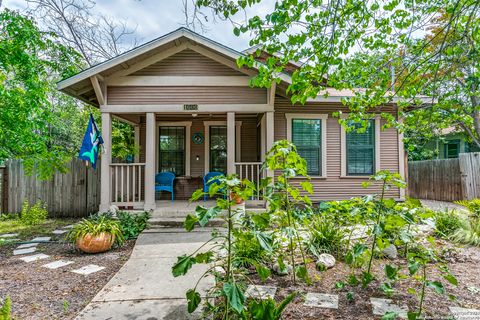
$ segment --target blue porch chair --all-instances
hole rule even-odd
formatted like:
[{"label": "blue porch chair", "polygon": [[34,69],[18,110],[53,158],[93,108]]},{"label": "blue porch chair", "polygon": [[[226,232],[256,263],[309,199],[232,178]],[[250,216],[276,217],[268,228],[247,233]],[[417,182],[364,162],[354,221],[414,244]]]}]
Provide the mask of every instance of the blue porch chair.
[{"label": "blue porch chair", "polygon": [[204,196],[204,201],[206,201],[207,195],[207,194],[209,191],[210,185],[214,183],[219,183],[219,180],[217,179],[211,179],[213,178],[223,176],[224,174],[220,172],[209,172],[203,177],[203,181],[204,187],[203,186]]},{"label": "blue porch chair", "polygon": [[171,193],[171,197],[172,203],[174,200],[174,186],[175,174],[174,174],[170,172],[163,172],[155,175],[155,192],[164,191],[170,192]]}]

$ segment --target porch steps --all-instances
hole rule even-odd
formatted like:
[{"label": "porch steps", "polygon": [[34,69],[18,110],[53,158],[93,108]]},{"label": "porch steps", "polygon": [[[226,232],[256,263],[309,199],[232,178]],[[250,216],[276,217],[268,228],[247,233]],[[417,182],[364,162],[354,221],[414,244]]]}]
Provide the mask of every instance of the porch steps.
[{"label": "porch steps", "polygon": [[[152,229],[165,228],[184,228],[184,225],[185,217],[153,217],[149,219],[150,228]],[[219,219],[212,219],[207,223],[206,227],[219,227],[223,226],[224,222],[223,220]]]}]

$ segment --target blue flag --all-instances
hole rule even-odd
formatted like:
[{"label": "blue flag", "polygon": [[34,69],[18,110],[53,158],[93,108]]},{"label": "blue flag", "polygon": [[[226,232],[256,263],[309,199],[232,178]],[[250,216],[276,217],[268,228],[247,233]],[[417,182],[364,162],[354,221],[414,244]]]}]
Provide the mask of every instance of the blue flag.
[{"label": "blue flag", "polygon": [[85,160],[89,162],[95,170],[99,151],[99,145],[104,143],[99,130],[98,129],[92,114],[91,113],[88,125],[79,154],[79,159]]}]

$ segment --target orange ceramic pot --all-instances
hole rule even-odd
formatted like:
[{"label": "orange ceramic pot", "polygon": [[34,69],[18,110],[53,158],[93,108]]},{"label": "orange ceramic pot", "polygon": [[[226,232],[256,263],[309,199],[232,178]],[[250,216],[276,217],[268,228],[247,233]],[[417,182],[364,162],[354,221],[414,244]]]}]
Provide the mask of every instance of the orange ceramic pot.
[{"label": "orange ceramic pot", "polygon": [[243,201],[241,197],[232,192],[230,196],[231,201],[232,200],[235,200],[236,204],[241,204]]},{"label": "orange ceramic pot", "polygon": [[78,248],[82,251],[86,253],[99,253],[104,252],[110,250],[115,240],[115,237],[109,233],[102,232],[96,235],[88,234],[84,236],[77,239],[76,243]]}]

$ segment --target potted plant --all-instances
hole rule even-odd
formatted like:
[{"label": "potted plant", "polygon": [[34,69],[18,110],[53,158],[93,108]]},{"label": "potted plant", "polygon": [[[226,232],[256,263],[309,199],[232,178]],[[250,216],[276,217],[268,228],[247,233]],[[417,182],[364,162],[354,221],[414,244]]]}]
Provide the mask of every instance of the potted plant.
[{"label": "potted plant", "polygon": [[121,245],[125,241],[118,221],[114,220],[110,217],[104,215],[102,216],[83,220],[72,228],[67,235],[67,239],[76,244],[77,247],[82,251],[86,253],[98,253],[110,250],[114,243]]}]

